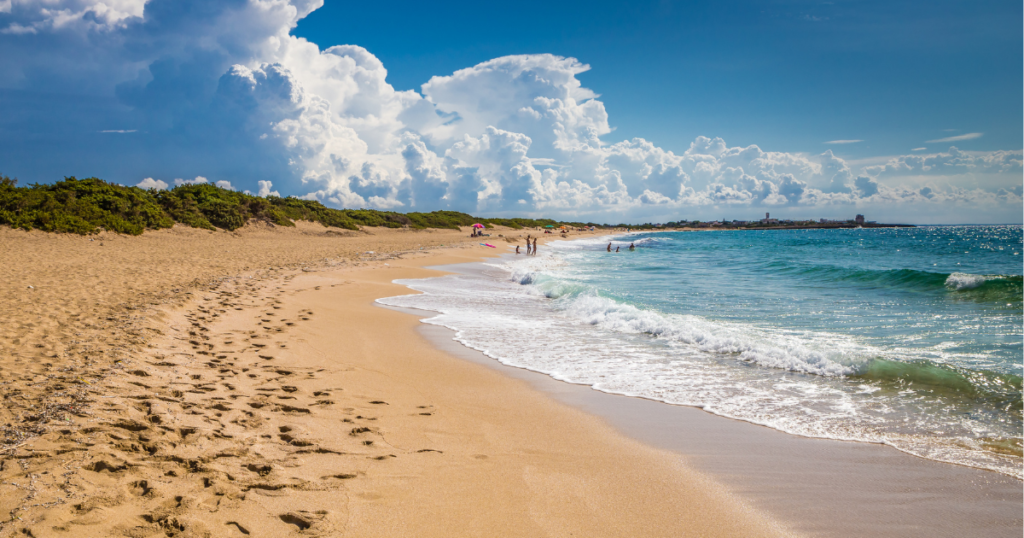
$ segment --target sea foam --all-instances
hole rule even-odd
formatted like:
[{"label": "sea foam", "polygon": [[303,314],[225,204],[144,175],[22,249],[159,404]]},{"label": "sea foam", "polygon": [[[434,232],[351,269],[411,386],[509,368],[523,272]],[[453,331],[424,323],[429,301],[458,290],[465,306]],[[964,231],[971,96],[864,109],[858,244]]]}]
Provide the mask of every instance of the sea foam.
[{"label": "sea foam", "polygon": [[644,334],[685,344],[704,352],[736,356],[738,359],[762,366],[818,375],[839,376],[856,373],[856,367],[842,362],[856,361],[863,364],[866,360],[857,361],[856,356],[868,357],[871,352],[865,349],[854,351],[855,345],[839,343],[834,335],[819,335],[816,343],[831,350],[815,349],[806,345],[807,337],[799,338],[765,332],[717,321],[711,321],[700,317],[665,314],[639,308],[590,293],[573,297],[563,309],[567,314],[585,323],[616,332]]},{"label": "sea foam", "polygon": [[[715,307],[672,311],[659,310],[657,301],[633,300],[655,274],[665,282],[664,266],[678,268],[681,260],[702,271],[719,259],[688,246],[690,242],[661,233],[654,237],[599,238],[587,241],[547,243],[537,256],[512,256],[457,275],[401,283],[423,293],[379,300],[384,304],[439,312],[424,322],[454,329],[456,340],[505,364],[544,373],[558,380],[588,385],[601,391],[699,407],[709,412],[807,436],[882,442],[923,457],[983,467],[1020,477],[1019,462],[976,447],[975,439],[1013,437],[1020,427],[985,418],[984,397],[1019,411],[1021,401],[1004,398],[1001,392],[966,390],[981,374],[943,366],[944,354],[923,355],[905,343],[881,348],[857,338],[855,332],[837,333],[819,326],[804,327],[750,315],[715,317]],[[765,256],[779,267],[768,267],[761,279],[796,278],[829,283],[816,289],[830,290],[843,285],[864,293],[861,280],[886,283],[866,290],[915,290],[911,298],[934,301],[933,289],[968,290],[1000,277],[963,273],[948,275],[923,271],[860,271],[855,279],[813,273],[788,274],[784,248]],[[670,283],[660,289],[693,296],[725,288]],[[609,241],[620,247],[634,241],[638,252],[613,255],[603,253]],[[742,263],[754,268],[746,251],[755,241],[738,241]],[[1019,386],[1019,377],[991,376],[993,384]],[[863,310],[846,309],[838,319],[858,321]],[[928,285],[894,286],[904,280],[923,281]],[[936,304],[974,307],[975,301]],[[1020,276],[1004,279],[1019,288]],[[740,292],[762,294],[755,285]],[[743,281],[731,278],[729,286],[743,286]],[[723,239],[710,246],[718,250]],[[930,395],[940,390],[942,399]]]},{"label": "sea foam", "polygon": [[1005,278],[997,275],[980,275],[956,272],[949,275],[945,282],[945,287],[956,290],[963,290],[976,288],[982,285],[987,281]]}]

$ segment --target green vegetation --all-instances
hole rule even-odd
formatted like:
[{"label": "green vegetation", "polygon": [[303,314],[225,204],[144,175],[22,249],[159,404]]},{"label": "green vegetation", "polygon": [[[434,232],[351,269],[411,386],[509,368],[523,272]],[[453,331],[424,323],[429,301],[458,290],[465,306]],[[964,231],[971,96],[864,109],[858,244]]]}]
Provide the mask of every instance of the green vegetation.
[{"label": "green vegetation", "polygon": [[406,226],[417,229],[432,228],[456,229],[478,223],[490,227],[500,225],[517,229],[550,225],[579,227],[592,224],[560,222],[548,219],[497,218],[485,219],[454,211],[437,211],[429,213],[403,213],[362,209],[331,209],[318,202],[290,197],[261,197],[220,188],[210,184],[184,185],[168,190],[147,190],[110,183],[97,178],[77,179],[71,176],[52,184],[32,184],[26,187],[17,187],[17,180],[0,175],[0,224],[22,229],[83,234],[95,233],[102,229],[119,233],[137,235],[148,229],[168,228],[178,223],[198,228],[236,230],[251,220],[267,222],[282,226],[293,226],[296,220],[317,222],[325,226],[355,230],[362,226],[401,228]]},{"label": "green vegetation", "polygon": [[65,232],[83,234],[94,233],[99,227],[119,233],[138,235],[145,229],[167,228],[175,223],[152,194],[137,188],[127,188],[92,179],[79,181],[73,178],[51,185],[34,185],[22,188],[16,187],[16,180],[0,175],[0,223],[27,230],[38,229],[53,232]]}]

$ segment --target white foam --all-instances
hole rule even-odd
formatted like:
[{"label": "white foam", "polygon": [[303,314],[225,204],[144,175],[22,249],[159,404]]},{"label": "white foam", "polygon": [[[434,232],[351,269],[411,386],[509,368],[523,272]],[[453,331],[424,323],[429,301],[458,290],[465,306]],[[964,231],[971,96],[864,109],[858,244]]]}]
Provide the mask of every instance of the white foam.
[{"label": "white foam", "polygon": [[945,286],[955,290],[961,290],[977,288],[989,280],[1001,279],[1005,277],[990,275],[980,275],[956,272],[951,274],[945,282]]},{"label": "white foam", "polygon": [[[699,407],[716,414],[760,424],[798,435],[886,443],[920,456],[986,467],[1017,476],[1021,473],[996,457],[920,436],[920,432],[936,431],[944,408],[905,409],[898,406],[927,405],[911,398],[909,404],[871,386],[845,382],[842,376],[855,373],[865,361],[882,353],[839,334],[774,330],[706,319],[699,316],[662,313],[618,302],[594,292],[580,292],[581,283],[560,276],[573,274],[574,269],[562,255],[580,247],[554,241],[536,257],[510,256],[475,273],[397,282],[423,293],[377,300],[383,304],[439,312],[424,322],[453,329],[457,341],[508,365],[544,373],[563,381],[588,385],[600,391]],[[975,439],[992,433],[974,429],[976,422],[941,423],[941,428],[952,432],[948,439]]]},{"label": "white foam", "polygon": [[644,334],[676,341],[709,353],[737,355],[740,359],[767,367],[828,376],[841,376],[855,373],[855,366],[842,363],[851,360],[849,356],[868,356],[870,352],[855,345],[838,343],[842,338],[835,335],[816,338],[822,341],[817,349],[808,345],[806,340],[720,322],[712,322],[700,317],[664,314],[616,302],[610,299],[589,294],[573,298],[565,311],[586,323],[617,332]]}]

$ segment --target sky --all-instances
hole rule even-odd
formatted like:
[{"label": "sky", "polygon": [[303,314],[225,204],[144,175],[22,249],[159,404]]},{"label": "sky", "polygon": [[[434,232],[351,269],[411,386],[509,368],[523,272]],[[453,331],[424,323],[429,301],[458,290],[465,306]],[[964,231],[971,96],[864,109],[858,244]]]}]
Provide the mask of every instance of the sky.
[{"label": "sky", "polygon": [[540,216],[608,222],[653,222],[688,219],[817,218],[850,218],[861,212],[870,220],[917,223],[1021,223],[1022,201],[1022,7],[1020,2],[655,2],[359,3],[307,0],[0,0],[0,172],[26,183],[90,176],[154,189],[205,181],[255,194],[305,197],[333,207],[367,207],[404,211],[459,210],[482,216]]}]

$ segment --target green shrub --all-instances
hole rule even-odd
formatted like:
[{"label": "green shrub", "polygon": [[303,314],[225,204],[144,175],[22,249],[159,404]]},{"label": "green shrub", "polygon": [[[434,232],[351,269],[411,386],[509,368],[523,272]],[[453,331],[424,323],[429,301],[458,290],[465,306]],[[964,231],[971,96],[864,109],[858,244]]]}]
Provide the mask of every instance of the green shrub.
[{"label": "green shrub", "polygon": [[[20,229],[83,234],[95,233],[102,229],[119,233],[137,235],[148,229],[168,228],[178,223],[197,228],[235,230],[252,220],[268,222],[282,226],[294,226],[297,220],[317,222],[324,226],[356,230],[361,226],[399,228],[407,226],[416,229],[433,228],[456,229],[480,223],[489,228],[500,224],[517,230],[526,227],[561,226],[560,222],[548,219],[500,218],[485,219],[454,211],[402,213],[364,209],[332,209],[315,200],[307,200],[291,197],[259,197],[206,184],[181,185],[169,190],[146,190],[106,182],[97,178],[77,179],[71,176],[50,185],[34,184],[19,188],[16,180],[0,174],[0,223]],[[563,223],[573,226],[583,226],[582,223]]]},{"label": "green shrub", "polygon": [[137,188],[125,187],[94,178],[80,180],[70,177],[50,185],[33,184],[27,187],[16,187],[16,181],[4,176],[0,180],[0,223],[27,230],[38,229],[46,231],[84,234],[95,233],[101,227],[114,232],[135,235],[141,234],[145,229],[169,228],[175,222],[156,202],[152,194]]}]

